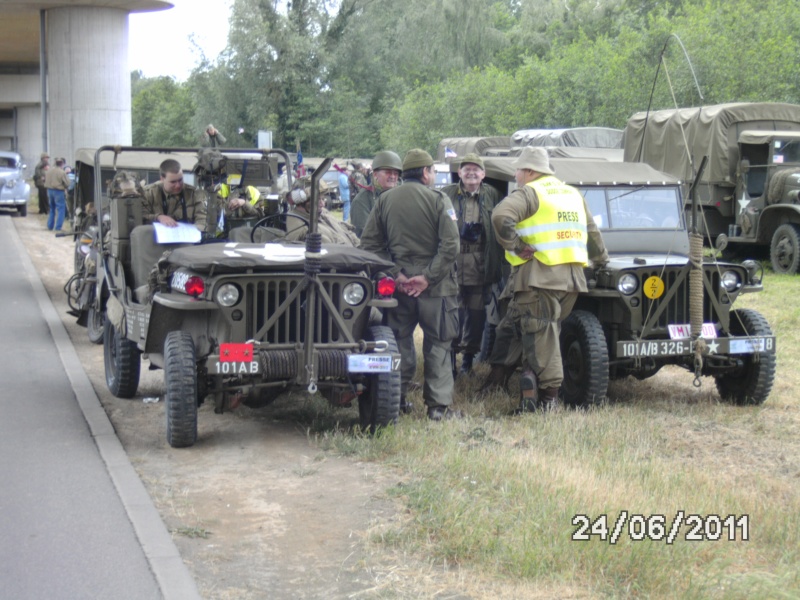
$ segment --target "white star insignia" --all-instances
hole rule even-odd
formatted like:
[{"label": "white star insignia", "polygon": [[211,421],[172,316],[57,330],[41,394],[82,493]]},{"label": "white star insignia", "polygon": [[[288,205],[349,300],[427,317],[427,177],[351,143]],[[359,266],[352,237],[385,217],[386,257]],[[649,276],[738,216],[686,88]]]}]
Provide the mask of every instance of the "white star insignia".
[{"label": "white star insignia", "polygon": [[738,202],[738,203],[740,207],[740,214],[745,211],[746,207],[748,206],[751,201],[751,200],[746,198],[744,191],[742,197]]},{"label": "white star insignia", "polygon": [[712,341],[712,342],[708,344],[709,353],[712,354],[716,354],[718,349],[719,344],[715,341]]}]

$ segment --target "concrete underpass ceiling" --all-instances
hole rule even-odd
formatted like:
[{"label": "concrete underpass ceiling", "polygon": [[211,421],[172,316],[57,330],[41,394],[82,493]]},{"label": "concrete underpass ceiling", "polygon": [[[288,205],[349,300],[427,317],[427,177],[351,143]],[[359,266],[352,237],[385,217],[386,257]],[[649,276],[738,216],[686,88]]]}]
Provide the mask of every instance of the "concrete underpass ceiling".
[{"label": "concrete underpass ceiling", "polygon": [[173,7],[174,2],[157,0],[0,0],[0,74],[9,74],[38,72],[40,44],[39,26],[40,20],[39,11],[60,8],[86,7],[117,8],[133,12],[143,12],[167,9]]}]

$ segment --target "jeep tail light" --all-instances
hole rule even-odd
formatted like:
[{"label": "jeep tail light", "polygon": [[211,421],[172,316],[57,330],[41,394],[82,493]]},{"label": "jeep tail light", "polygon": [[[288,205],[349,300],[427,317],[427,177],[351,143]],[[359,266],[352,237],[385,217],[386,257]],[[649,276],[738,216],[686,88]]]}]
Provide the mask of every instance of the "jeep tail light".
[{"label": "jeep tail light", "polygon": [[190,295],[196,298],[203,294],[205,287],[205,282],[201,277],[197,276],[192,276],[187,279],[185,286],[185,292]]},{"label": "jeep tail light", "polygon": [[386,297],[392,296],[394,294],[396,287],[395,280],[392,278],[387,276],[379,279],[377,283],[377,292],[379,296]]}]

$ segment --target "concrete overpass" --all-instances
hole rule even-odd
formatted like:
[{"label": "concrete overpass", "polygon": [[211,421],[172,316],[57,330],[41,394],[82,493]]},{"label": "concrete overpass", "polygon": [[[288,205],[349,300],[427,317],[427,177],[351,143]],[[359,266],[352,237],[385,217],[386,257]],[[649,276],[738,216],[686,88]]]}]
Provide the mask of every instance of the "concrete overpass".
[{"label": "concrete overpass", "polygon": [[30,175],[42,151],[48,151],[51,156],[65,156],[70,163],[75,149],[113,143],[130,144],[132,140],[130,71],[128,57],[128,13],[172,9],[174,2],[158,0],[0,0],[0,149],[17,151],[22,154]]}]

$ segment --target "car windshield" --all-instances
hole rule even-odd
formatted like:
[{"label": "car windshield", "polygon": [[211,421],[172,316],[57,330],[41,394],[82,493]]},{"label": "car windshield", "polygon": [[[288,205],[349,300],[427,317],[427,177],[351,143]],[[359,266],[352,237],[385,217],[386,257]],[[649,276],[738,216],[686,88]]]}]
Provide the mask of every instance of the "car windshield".
[{"label": "car windshield", "polygon": [[17,167],[15,158],[10,157],[0,156],[0,168],[9,169],[16,169]]},{"label": "car windshield", "polygon": [[681,224],[680,200],[677,187],[647,188],[615,188],[581,188],[596,223],[601,230],[618,229],[674,229]]}]

